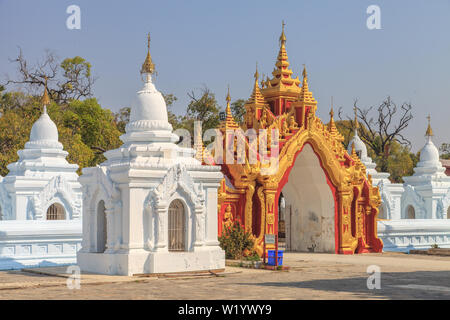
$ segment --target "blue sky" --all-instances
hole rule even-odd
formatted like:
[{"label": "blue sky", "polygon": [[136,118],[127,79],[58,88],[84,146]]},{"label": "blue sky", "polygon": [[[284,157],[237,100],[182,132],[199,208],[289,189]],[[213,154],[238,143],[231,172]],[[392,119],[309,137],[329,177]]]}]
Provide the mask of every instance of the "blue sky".
[{"label": "blue sky", "polygon": [[[287,51],[294,74],[300,73],[303,64],[307,65],[311,88],[318,103],[318,114],[327,123],[329,118],[330,96],[334,97],[336,107],[342,106],[345,113],[351,115],[354,98],[358,98],[360,106],[378,105],[388,94],[399,104],[405,101],[412,103],[414,118],[405,133],[413,143],[413,151],[417,151],[425,144],[426,114],[431,113],[436,146],[450,141],[450,0],[418,1],[366,1],[362,0],[334,1],[232,1],[195,0],[191,1],[44,1],[0,0],[0,76],[15,74],[14,66],[7,59],[16,57],[20,45],[28,61],[35,62],[48,49],[55,51],[60,58],[82,56],[93,64],[93,72],[98,78],[93,91],[103,107],[115,111],[130,104],[141,85],[139,70],[146,53],[146,35],[150,30],[152,37],[151,51],[158,73],[155,83],[162,92],[175,94],[178,98],[173,110],[179,114],[184,113],[188,102],[187,92],[206,85],[215,93],[220,105],[225,105],[226,85],[230,85],[232,99],[248,98],[251,92],[255,63],[258,62],[260,73],[268,74],[272,71],[278,51],[278,39],[283,18],[286,23]],[[381,30],[369,30],[366,26],[366,9],[371,3],[381,7]],[[81,30],[66,29],[67,8],[71,3],[81,7]]]}]

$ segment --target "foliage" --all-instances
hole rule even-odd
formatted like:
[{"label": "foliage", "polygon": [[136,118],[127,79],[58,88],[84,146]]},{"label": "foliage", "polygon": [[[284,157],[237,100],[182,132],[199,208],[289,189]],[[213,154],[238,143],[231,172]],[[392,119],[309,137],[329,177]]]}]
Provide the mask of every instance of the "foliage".
[{"label": "foliage", "polygon": [[336,127],[341,134],[344,138],[343,144],[346,149],[348,148],[349,143],[352,138],[354,134],[354,130],[352,127],[351,121],[349,120],[336,120],[335,123]]},{"label": "foliage", "polygon": [[381,156],[374,156],[374,160],[377,165],[377,170],[390,173],[390,180],[394,182],[399,183],[403,182],[402,176],[409,176],[414,173],[413,169],[416,165],[418,161],[418,157],[412,153],[410,151],[409,147],[403,146],[395,141],[391,143],[390,152],[388,157]]},{"label": "foliage", "polygon": [[[411,111],[413,106],[406,102],[399,106],[388,96],[380,105],[375,108],[373,106],[368,108],[361,108],[357,106],[357,99],[354,103],[354,108],[357,112],[358,120],[361,126],[359,133],[360,138],[364,141],[368,148],[372,150],[377,156],[389,156],[391,145],[394,141],[405,146],[411,146],[410,141],[403,136],[403,131],[406,129],[413,117]],[[355,124],[351,117],[347,117],[348,121],[341,123],[346,125],[354,130]],[[339,117],[342,121],[341,114],[341,108],[339,111]]]},{"label": "foliage", "polygon": [[186,115],[180,118],[181,127],[186,129],[190,131],[192,138],[194,135],[193,129],[194,127],[194,121],[202,121],[202,133],[211,128],[217,128],[219,124],[219,114],[220,108],[218,104],[214,94],[206,86],[200,90],[200,95],[198,95],[193,91],[187,94],[191,101],[190,101],[188,105]]},{"label": "foliage", "polygon": [[241,125],[244,121],[244,116],[246,111],[244,107],[245,101],[244,99],[238,99],[231,103],[230,108],[231,106],[231,111],[236,122]]},{"label": "foliage", "polygon": [[[119,139],[121,133],[116,125],[112,112],[106,109],[102,109],[94,97],[83,101],[74,100],[64,107],[53,102],[48,106],[48,114],[57,126],[59,134],[59,140],[63,145],[64,149],[69,152],[68,161],[77,164],[82,168],[96,165],[105,160],[102,152],[111,149],[117,148],[121,143]],[[5,176],[8,172],[7,165],[18,160],[17,151],[24,148],[24,144],[28,141],[32,125],[40,117],[42,110],[40,97],[35,97],[16,92],[1,93],[0,100],[0,109],[2,113],[0,120],[0,145],[2,152],[0,156],[0,174]]]},{"label": "foliage", "polygon": [[[376,170],[380,172],[389,172],[391,182],[403,182],[402,176],[408,176],[413,174],[413,169],[418,160],[418,156],[410,152],[410,142],[403,135],[403,130],[408,126],[412,116],[411,111],[412,105],[404,102],[399,108],[389,96],[377,107],[372,107],[364,109],[357,107],[357,101],[353,104],[357,112],[359,127],[358,133],[362,141],[366,144],[368,155],[376,164]],[[354,134],[355,122],[348,115],[346,120],[342,120],[341,112],[339,110],[339,117],[341,120],[336,121],[336,126],[339,131],[344,137],[344,146],[348,149],[348,145]]]},{"label": "foliage", "polygon": [[29,92],[41,94],[48,78],[48,89],[49,97],[59,105],[68,103],[73,100],[78,100],[82,98],[88,98],[92,96],[92,87],[95,81],[91,73],[91,64],[83,58],[78,56],[71,58],[66,58],[61,63],[54,53],[46,51],[44,57],[34,65],[30,65],[24,57],[21,49],[19,47],[19,53],[16,59],[9,61],[17,64],[17,75],[14,79],[7,76],[6,82],[4,86],[17,85]]},{"label": "foliage", "polygon": [[244,257],[244,260],[249,261],[260,261],[261,259],[259,255],[258,255],[256,251],[252,251],[251,253]]},{"label": "foliage", "polygon": [[[245,231],[239,222],[236,222],[228,228],[225,228],[222,232],[222,234],[219,238],[220,246],[225,252],[226,258],[231,259],[242,259],[245,250],[252,251],[254,244],[254,242],[250,233]],[[253,251],[251,255],[253,257]]]},{"label": "foliage", "polygon": [[[418,154],[411,153],[409,147],[402,145],[396,141],[392,141],[390,145],[389,156],[383,155],[377,155],[372,149],[368,148],[367,149],[368,156],[373,160],[376,165],[376,170],[379,172],[388,172],[390,175],[389,179],[395,183],[402,183],[403,181],[402,176],[409,176],[413,174],[413,169],[416,165],[419,158]],[[338,129],[345,138],[344,143],[345,148],[348,148],[349,141],[353,138],[353,133],[350,133],[347,126],[341,126],[337,120],[336,125]]]}]

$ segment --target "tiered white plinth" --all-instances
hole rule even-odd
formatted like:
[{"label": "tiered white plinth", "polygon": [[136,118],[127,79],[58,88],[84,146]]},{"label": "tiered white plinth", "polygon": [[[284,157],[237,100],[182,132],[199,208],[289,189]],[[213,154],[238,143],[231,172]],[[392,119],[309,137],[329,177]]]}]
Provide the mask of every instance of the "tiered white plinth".
[{"label": "tiered white plinth", "polygon": [[[124,143],[120,148],[106,152],[107,161],[95,168],[85,168],[79,180],[83,186],[84,193],[83,212],[83,237],[82,248],[78,254],[78,265],[85,271],[107,274],[131,275],[135,274],[176,272],[221,269],[225,266],[224,252],[220,249],[217,237],[217,192],[222,176],[218,166],[204,166],[194,158],[194,149],[182,148],[175,144],[179,139],[172,131],[172,127],[167,121],[167,109],[161,94],[156,90],[151,80],[150,74],[145,74],[145,84],[131,110],[131,121],[126,127],[126,133],[121,138]],[[177,199],[182,202],[185,215],[185,250],[181,252],[169,251],[168,234],[168,209],[171,202]],[[104,236],[105,225],[102,216],[106,215],[106,243]]]},{"label": "tiered white plinth", "polygon": [[403,177],[404,184],[385,182],[378,183],[382,199],[381,210],[384,214],[383,218],[388,220],[378,221],[378,236],[384,241],[383,251],[407,251],[413,249],[427,249],[434,245],[444,248],[450,248],[450,221],[449,217],[450,205],[450,178],[444,174],[445,169],[440,163],[438,150],[431,140],[431,136],[427,137],[427,142],[420,152],[420,160],[415,168],[413,176]]},{"label": "tiered white plinth", "polygon": [[[78,176],[76,172],[78,165],[68,163],[66,159],[68,154],[58,140],[58,132],[56,126],[48,115],[44,106],[44,111],[41,116],[34,124],[31,131],[30,138],[23,150],[18,151],[19,160],[8,165],[9,174],[0,181],[0,208],[1,212],[0,231],[0,269],[22,268],[31,266],[68,264],[76,262],[76,251],[81,245],[81,215],[82,203],[81,186],[78,181]],[[47,209],[54,204],[60,204],[64,209],[64,219],[57,221],[47,221]]]}]

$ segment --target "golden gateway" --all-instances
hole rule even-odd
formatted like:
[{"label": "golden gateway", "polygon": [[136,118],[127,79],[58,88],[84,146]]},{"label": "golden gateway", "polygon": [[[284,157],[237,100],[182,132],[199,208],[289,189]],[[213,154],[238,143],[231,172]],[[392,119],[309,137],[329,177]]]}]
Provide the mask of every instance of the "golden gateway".
[{"label": "golden gateway", "polygon": [[[299,77],[293,79],[286,52],[284,26],[280,38],[280,48],[272,79],[267,78],[258,83],[258,71],[256,71],[253,91],[245,106],[246,111],[243,124],[239,126],[231,115],[229,94],[227,98],[226,118],[220,125],[224,149],[234,136],[226,133],[236,129],[254,129],[257,133],[261,129],[277,129],[279,133],[278,169],[269,174],[263,170],[268,164],[262,163],[260,158],[253,164],[248,162],[249,148],[249,140],[245,141],[246,161],[242,164],[221,164],[225,177],[219,190],[218,216],[219,220],[219,234],[234,221],[238,221],[256,238],[256,251],[262,256],[265,234],[278,234],[280,196],[282,195],[289,209],[289,218],[282,219],[290,236],[288,249],[296,251],[331,252],[347,254],[382,251],[383,243],[377,236],[377,226],[376,221],[381,200],[378,188],[372,186],[371,177],[366,177],[366,169],[354,151],[349,155],[342,144],[343,138],[335,126],[332,108],[329,123],[325,126],[316,115],[317,103],[308,87],[308,75],[304,67],[301,87]],[[267,154],[270,158],[270,140],[267,144]]]}]

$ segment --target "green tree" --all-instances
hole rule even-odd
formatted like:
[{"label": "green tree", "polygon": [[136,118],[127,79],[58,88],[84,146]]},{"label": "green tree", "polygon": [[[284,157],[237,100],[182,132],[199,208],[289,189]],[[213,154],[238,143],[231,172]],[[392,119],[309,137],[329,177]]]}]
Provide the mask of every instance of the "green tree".
[{"label": "green tree", "polygon": [[94,156],[89,158],[88,166],[93,166],[104,161],[103,152],[119,147],[121,144],[119,137],[121,133],[115,122],[113,113],[107,109],[102,109],[95,98],[91,98],[83,101],[75,100],[69,103],[67,107],[62,110],[52,118],[58,125],[70,129],[72,136],[80,135],[81,142],[95,152]]},{"label": "green tree", "polygon": [[354,134],[354,131],[350,120],[336,120],[335,123],[336,127],[341,134],[344,138],[343,144],[346,149],[348,148],[348,145],[350,141]]},{"label": "green tree", "polygon": [[[116,148],[121,144],[119,137],[121,133],[116,125],[112,112],[101,107],[93,97],[82,101],[75,100],[64,106],[59,105],[53,102],[48,106],[48,114],[57,126],[59,134],[59,140],[63,145],[65,150],[69,152],[68,161],[77,164],[82,168],[97,165],[106,159],[101,152]],[[17,151],[24,148],[25,143],[29,140],[30,131],[32,126],[42,113],[41,98],[30,96],[15,92],[0,93],[0,106],[2,113],[0,120],[0,147],[2,151],[0,155],[0,174],[5,176],[8,172],[7,165],[18,160]],[[11,99],[11,97],[21,97],[21,99]],[[19,100],[20,104],[16,105]]]},{"label": "green tree", "polygon": [[[372,158],[377,165],[377,170],[383,172],[389,172],[391,175],[390,179],[395,182],[402,182],[402,176],[413,174],[413,168],[417,161],[417,156],[410,152],[410,142],[403,134],[404,129],[408,126],[412,118],[412,105],[406,102],[399,106],[388,96],[378,107],[358,108],[356,99],[354,103],[354,110],[356,110],[359,126],[358,134],[361,139],[367,146],[368,155]],[[337,127],[345,139],[344,144],[347,149],[350,140],[354,134],[355,122],[351,117],[347,116],[347,120],[342,120],[341,113],[342,107],[338,112],[340,121],[337,121]]]},{"label": "green tree", "polygon": [[252,240],[251,233],[247,232],[240,224],[239,222],[235,222],[230,227],[223,230],[222,234],[219,238],[220,246],[225,252],[226,258],[231,259],[242,259],[245,251],[250,251],[251,254],[253,254],[254,241]]},{"label": "green tree", "polygon": [[202,132],[204,132],[208,129],[217,128],[220,122],[219,119],[219,114],[220,108],[218,104],[214,94],[206,86],[200,90],[200,95],[197,95],[194,91],[188,92],[188,96],[191,100],[188,105],[186,115],[180,118],[180,127],[184,128],[190,131],[193,138],[194,121],[202,121]]},{"label": "green tree", "polygon": [[235,120],[239,125],[243,124],[244,120],[244,116],[246,111],[244,107],[246,101],[243,99],[238,99],[231,103],[231,105],[230,105],[233,116]]},{"label": "green tree", "polygon": [[9,61],[17,65],[17,76],[11,79],[7,74],[4,86],[17,85],[28,92],[41,93],[48,78],[48,92],[51,99],[59,105],[66,104],[73,100],[92,97],[92,89],[95,79],[91,73],[91,64],[83,58],[79,56],[64,59],[62,63],[52,51],[46,51],[44,57],[34,64],[30,64],[25,58],[20,47],[18,57]]}]

